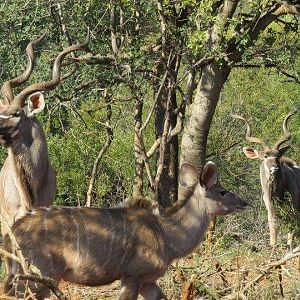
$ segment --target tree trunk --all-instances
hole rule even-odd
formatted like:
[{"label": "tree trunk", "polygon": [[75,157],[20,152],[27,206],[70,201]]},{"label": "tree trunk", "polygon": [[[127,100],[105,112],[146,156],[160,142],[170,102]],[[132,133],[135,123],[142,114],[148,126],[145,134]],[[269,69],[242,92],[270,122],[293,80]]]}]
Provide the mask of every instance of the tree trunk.
[{"label": "tree trunk", "polygon": [[186,118],[186,123],[184,127],[181,145],[181,151],[180,164],[188,163],[199,169],[204,165],[206,154],[207,139],[212,120],[219,98],[221,90],[231,70],[228,66],[219,67],[213,62],[205,66],[202,71],[202,75],[197,87],[197,91],[192,103],[187,107]]},{"label": "tree trunk", "polygon": [[[198,84],[196,94],[192,103],[188,107],[186,113],[186,122],[183,133],[181,145],[181,164],[188,163],[199,169],[205,164],[207,140],[212,120],[219,98],[223,86],[230,73],[230,69],[227,65],[221,68],[213,62],[203,67],[201,79]],[[216,217],[210,222],[209,238],[208,242],[212,243],[213,232],[216,221]],[[178,192],[178,197],[179,201],[183,200],[184,191],[179,185]]]},{"label": "tree trunk", "polygon": [[116,23],[116,9],[115,4],[112,4],[110,12],[110,21],[111,39],[111,44],[112,50],[115,56],[116,55],[117,55],[119,51],[119,47],[117,38]]},{"label": "tree trunk", "polygon": [[[174,136],[166,145],[164,161],[164,167],[161,174],[156,193],[157,200],[159,204],[163,207],[168,207],[177,201],[177,196],[178,192],[177,188],[178,184],[178,153],[179,149],[178,142],[178,137]],[[169,91],[165,86],[158,101],[155,112],[155,128],[156,138],[161,137],[163,133],[165,117],[166,117],[166,108],[168,96],[168,92],[172,93],[171,98],[171,109],[170,124],[170,128],[174,128],[176,124],[176,115],[174,115],[174,111],[177,107],[176,100],[176,95],[175,91]]]}]

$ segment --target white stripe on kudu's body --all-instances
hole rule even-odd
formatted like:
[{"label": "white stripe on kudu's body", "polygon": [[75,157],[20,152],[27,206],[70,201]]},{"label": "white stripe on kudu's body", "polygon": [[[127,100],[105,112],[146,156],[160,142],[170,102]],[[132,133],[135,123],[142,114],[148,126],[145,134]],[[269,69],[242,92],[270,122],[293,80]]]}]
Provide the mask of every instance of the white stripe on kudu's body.
[{"label": "white stripe on kudu's body", "polygon": [[[181,167],[180,176],[180,183],[185,188],[187,193],[184,204],[172,212],[164,215],[155,215],[149,210],[139,208],[115,208],[109,209],[85,208],[53,208],[48,211],[44,209],[37,209],[35,214],[28,215],[16,222],[12,229],[24,255],[29,261],[40,269],[42,274],[46,274],[58,283],[62,279],[72,282],[91,286],[107,284],[116,280],[121,279],[120,300],[136,300],[139,293],[146,299],[164,299],[163,293],[157,285],[156,280],[164,274],[170,264],[174,259],[182,257],[193,251],[203,239],[210,219],[217,215],[224,215],[244,210],[247,204],[240,198],[226,190],[217,184],[218,172],[214,163],[208,162],[200,174],[190,165],[185,164]],[[25,282],[19,281],[13,285],[11,278],[6,283],[5,290],[8,295],[23,297]],[[36,286],[29,281],[30,290],[36,293],[37,299],[43,299],[49,295],[49,291],[46,287]],[[43,218],[47,218],[47,235],[39,225]],[[5,240],[6,248],[10,249],[10,241],[6,236]],[[28,230],[28,221],[32,222],[32,228]],[[43,244],[50,247],[39,247]],[[48,251],[52,255],[50,260]]]}]

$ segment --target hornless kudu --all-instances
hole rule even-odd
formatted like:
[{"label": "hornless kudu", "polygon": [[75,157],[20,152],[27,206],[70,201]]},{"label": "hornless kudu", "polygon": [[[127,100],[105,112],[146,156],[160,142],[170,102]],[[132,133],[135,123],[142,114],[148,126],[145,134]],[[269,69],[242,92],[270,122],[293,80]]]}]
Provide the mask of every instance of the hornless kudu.
[{"label": "hornless kudu", "polygon": [[[18,95],[14,97],[12,89],[21,85],[27,81],[33,71],[34,65],[34,46],[41,42],[45,35],[29,43],[26,49],[28,60],[28,65],[25,71],[19,76],[5,82],[2,87],[3,100],[0,103],[0,144],[8,149],[8,156],[1,170],[0,177],[0,204],[1,214],[8,224],[12,225],[14,221],[21,217],[33,207],[48,206],[53,202],[56,191],[56,186],[55,173],[51,165],[48,154],[45,136],[41,125],[36,118],[35,114],[43,110],[45,105],[44,98],[42,92],[52,90],[59,84],[62,61],[67,54],[74,51],[85,49],[89,40],[89,33],[87,39],[83,44],[76,45],[69,47],[60,53],[55,60],[53,68],[52,80],[33,84],[22,90]],[[2,221],[2,234],[4,235],[7,229]]]},{"label": "hornless kudu", "polygon": [[[42,275],[52,278],[58,283],[62,279],[75,283],[92,286],[108,284],[120,278],[121,284],[120,299],[126,300],[137,299],[138,294],[149,300],[165,298],[156,281],[159,277],[163,276],[171,262],[192,252],[203,239],[210,220],[214,215],[224,215],[244,210],[247,204],[240,198],[217,184],[218,172],[215,163],[208,162],[200,174],[191,166],[185,163],[181,168],[180,181],[186,192],[185,203],[174,212],[164,215],[156,215],[146,209],[119,208],[103,209],[81,207],[73,208],[69,207],[42,209],[36,209],[15,223],[11,229],[24,255],[30,263],[40,269]],[[18,280],[14,285],[10,280],[6,283],[5,292],[10,295],[24,296],[24,287],[28,284],[39,300],[49,296],[48,288],[37,283]],[[8,261],[12,267],[11,271],[13,275],[22,272],[20,266]],[[10,239],[6,235],[5,242],[7,250],[12,248]]]},{"label": "hornless kudu", "polygon": [[260,167],[260,176],[264,203],[267,209],[268,217],[268,222],[270,234],[270,245],[273,246],[276,244],[277,236],[277,223],[275,210],[273,200],[274,196],[283,201],[284,199],[284,192],[287,191],[291,194],[294,206],[297,211],[300,211],[300,169],[294,161],[282,155],[290,148],[290,145],[281,146],[286,142],[290,140],[291,134],[287,127],[288,120],[297,112],[295,111],[288,114],[283,121],[283,136],[279,138],[272,148],[268,147],[265,141],[259,138],[251,136],[250,126],[247,120],[243,117],[236,115],[232,115],[232,116],[245,122],[247,128],[246,133],[246,140],[253,143],[262,144],[263,150],[259,151],[249,147],[244,147],[243,151],[246,156],[251,159],[255,159],[258,158],[262,160]]}]

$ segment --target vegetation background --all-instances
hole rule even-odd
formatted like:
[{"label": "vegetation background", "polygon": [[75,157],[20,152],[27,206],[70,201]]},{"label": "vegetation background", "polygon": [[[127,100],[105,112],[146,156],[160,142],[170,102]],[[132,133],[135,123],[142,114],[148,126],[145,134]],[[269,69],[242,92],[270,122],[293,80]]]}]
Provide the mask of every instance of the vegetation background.
[{"label": "vegetation background", "polygon": [[[220,169],[222,185],[243,196],[251,205],[251,209],[245,214],[218,220],[213,246],[205,245],[189,258],[173,265],[162,282],[170,297],[177,299],[184,296],[184,286],[193,287],[192,298],[215,299],[235,294],[263,271],[269,260],[268,235],[266,213],[261,197],[258,161],[247,159],[242,152],[245,130],[243,124],[231,118],[230,113],[240,113],[248,118],[255,135],[265,138],[272,145],[281,135],[284,116],[291,110],[300,107],[300,72],[299,1],[218,1],[214,0],[152,1],[135,0],[95,1],[70,1],[22,0],[17,1],[2,1],[0,5],[0,31],[1,83],[21,72],[26,64],[25,48],[30,40],[47,31],[47,38],[37,51],[38,63],[28,84],[49,78],[54,57],[66,46],[83,40],[89,27],[91,32],[90,54],[78,53],[67,60],[63,74],[74,69],[73,74],[64,80],[55,91],[48,93],[46,97],[47,107],[39,117],[46,133],[51,161],[57,173],[58,190],[55,205],[85,205],[88,198],[92,206],[108,207],[117,205],[127,197],[144,195],[157,200],[162,207],[168,206],[177,199],[177,171],[180,159],[200,167],[206,158],[215,162]],[[281,272],[273,271],[247,293],[248,299],[273,299],[281,297],[293,299],[300,290],[300,266],[292,260]],[[291,217],[290,207],[277,207],[281,222],[279,243],[272,259],[280,259],[286,251],[286,233],[292,229],[295,233],[295,245],[299,244],[299,218]],[[300,119],[298,114],[288,123],[292,136],[289,157],[300,163]],[[206,99],[211,103],[203,114],[205,118],[194,128],[200,128],[190,144],[186,139],[199,110],[192,106]],[[210,69],[222,70],[221,74],[211,79],[210,94],[203,96],[203,82]],[[185,121],[175,137],[170,135],[163,143],[165,135],[181,123],[185,115]],[[269,16],[274,17],[265,27],[257,28]],[[158,144],[157,150],[145,158],[144,154]],[[6,158],[6,150],[1,149],[1,163]],[[93,298],[86,291],[81,298]],[[192,147],[197,153],[189,152]],[[284,6],[283,12],[278,12]]]}]

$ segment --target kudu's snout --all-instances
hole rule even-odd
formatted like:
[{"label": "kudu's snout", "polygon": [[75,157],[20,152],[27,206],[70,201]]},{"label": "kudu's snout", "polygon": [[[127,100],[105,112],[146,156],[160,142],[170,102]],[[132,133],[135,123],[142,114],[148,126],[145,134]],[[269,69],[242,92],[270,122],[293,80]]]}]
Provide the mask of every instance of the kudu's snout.
[{"label": "kudu's snout", "polygon": [[246,210],[248,207],[248,203],[246,201],[242,200],[241,199],[237,208],[239,210]]},{"label": "kudu's snout", "polygon": [[246,208],[248,205],[249,204],[245,201],[242,201],[241,206],[242,208]]}]

